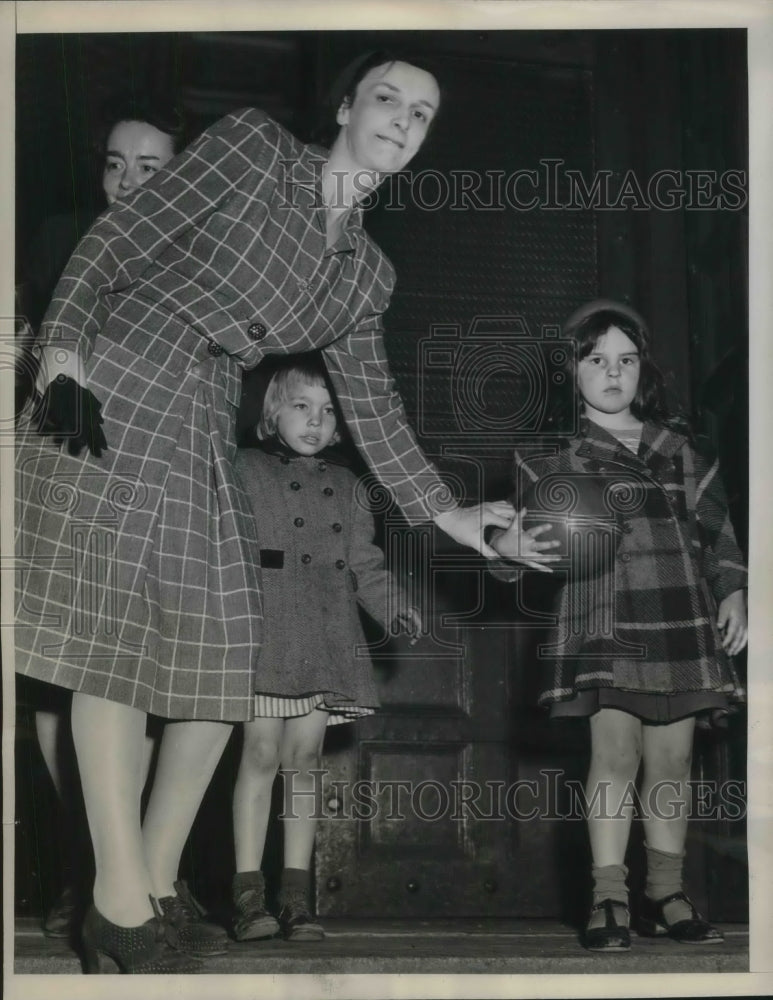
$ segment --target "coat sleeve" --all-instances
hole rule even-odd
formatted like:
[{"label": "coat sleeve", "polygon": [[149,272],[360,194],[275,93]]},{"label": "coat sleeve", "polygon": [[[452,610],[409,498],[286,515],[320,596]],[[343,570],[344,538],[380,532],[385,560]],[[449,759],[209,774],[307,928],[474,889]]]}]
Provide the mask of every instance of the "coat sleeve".
[{"label": "coat sleeve", "polygon": [[747,586],[747,571],[730,521],[725,491],[719,472],[718,462],[708,460],[699,453],[692,451],[695,468],[696,494],[695,500],[698,529],[703,551],[703,572],[715,599],[718,603],[730,594]]},{"label": "coat sleeve", "polygon": [[109,311],[104,300],[107,294],[128,287],[180,236],[210,215],[250,170],[260,177],[274,154],[276,146],[265,139],[273,124],[262,112],[249,108],[222,118],[127,199],[118,202],[99,217],[79,243],[55,289],[53,299],[45,315],[38,346],[59,343],[87,358]]},{"label": "coat sleeve", "polygon": [[390,371],[383,338],[382,313],[388,303],[388,297],[381,310],[367,315],[351,333],[323,349],[327,367],[352,438],[376,477],[392,494],[409,523],[416,524],[428,521],[451,499],[449,491],[418,445]]},{"label": "coat sleeve", "polygon": [[356,581],[356,597],[359,604],[386,629],[390,626],[396,615],[408,608],[409,604],[408,596],[393,574],[385,568],[384,552],[374,544],[375,529],[373,516],[367,506],[365,491],[355,487],[352,502],[351,535],[349,547],[349,562]]}]

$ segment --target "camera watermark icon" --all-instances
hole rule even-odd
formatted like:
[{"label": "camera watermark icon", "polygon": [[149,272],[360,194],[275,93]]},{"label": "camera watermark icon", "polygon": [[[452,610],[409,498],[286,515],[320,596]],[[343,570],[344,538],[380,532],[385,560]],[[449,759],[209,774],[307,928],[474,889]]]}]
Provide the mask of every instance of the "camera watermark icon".
[{"label": "camera watermark icon", "polygon": [[491,444],[492,439],[511,439],[515,436],[569,436],[576,433],[579,421],[574,378],[576,347],[574,340],[562,338],[558,326],[542,326],[537,336],[532,334],[523,316],[475,316],[465,333],[460,324],[434,324],[429,335],[418,342],[418,431],[423,438],[455,442]]}]

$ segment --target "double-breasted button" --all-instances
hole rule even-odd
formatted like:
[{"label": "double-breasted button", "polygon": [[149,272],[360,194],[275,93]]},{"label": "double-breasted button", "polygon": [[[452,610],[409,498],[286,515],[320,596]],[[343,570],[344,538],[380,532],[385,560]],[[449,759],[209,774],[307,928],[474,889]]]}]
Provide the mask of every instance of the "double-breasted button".
[{"label": "double-breasted button", "polygon": [[301,489],[301,485],[298,481],[293,481],[290,483],[290,487],[293,491],[297,491]]},{"label": "double-breasted button", "polygon": [[304,519],[301,517],[296,517],[294,520],[294,525],[297,527],[303,527],[305,523]]},{"label": "double-breasted button", "polygon": [[327,467],[326,463],[324,462],[319,462],[318,465],[318,470],[322,472],[326,471]]},{"label": "double-breasted button", "polygon": [[334,492],[333,488],[329,487],[325,487],[322,492],[326,496],[332,496]]},{"label": "double-breasted button", "polygon": [[248,330],[248,336],[255,341],[263,340],[267,334],[267,327],[262,323],[256,322],[249,325]]},{"label": "double-breasted button", "polygon": [[286,455],[281,455],[280,460],[281,464],[285,465],[289,464],[290,460]]},{"label": "double-breasted button", "polygon": [[311,562],[311,558],[312,558],[310,554],[307,553],[302,555],[301,560],[302,564],[308,564]]},{"label": "double-breasted button", "polygon": [[210,355],[217,357],[224,353],[224,348],[220,345],[215,342],[210,340],[207,345],[207,349]]},{"label": "double-breasted button", "polygon": [[633,530],[633,525],[628,521],[624,521],[622,524],[622,530],[626,533],[631,533]]},{"label": "double-breasted button", "polygon": [[342,525],[337,522],[332,524],[332,530],[337,533],[340,533],[342,530]]},{"label": "double-breasted button", "polygon": [[627,553],[622,553],[620,557],[621,561],[626,563],[630,561],[631,556]]},{"label": "double-breasted button", "polygon": [[345,561],[342,559],[338,559],[335,563],[335,567],[340,570],[345,568]]}]

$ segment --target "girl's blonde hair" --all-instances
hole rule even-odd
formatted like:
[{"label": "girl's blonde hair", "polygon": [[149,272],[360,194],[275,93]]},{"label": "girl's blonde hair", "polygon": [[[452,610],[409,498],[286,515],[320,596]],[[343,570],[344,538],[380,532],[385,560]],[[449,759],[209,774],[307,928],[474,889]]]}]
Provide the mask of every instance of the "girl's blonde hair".
[{"label": "girl's blonde hair", "polygon": [[290,399],[295,388],[300,385],[322,386],[330,392],[331,400],[336,410],[337,423],[340,424],[340,417],[334,396],[322,365],[313,361],[297,360],[284,366],[274,373],[266,390],[261,417],[257,425],[256,434],[260,440],[268,440],[276,435],[276,417],[281,407]]}]

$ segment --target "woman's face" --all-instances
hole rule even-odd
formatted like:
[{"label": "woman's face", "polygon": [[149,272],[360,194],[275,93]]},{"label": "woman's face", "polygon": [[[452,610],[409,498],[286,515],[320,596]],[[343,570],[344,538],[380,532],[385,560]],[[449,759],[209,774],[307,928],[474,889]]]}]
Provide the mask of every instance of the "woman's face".
[{"label": "woman's face", "polygon": [[345,101],[338,110],[337,121],[342,128],[337,143],[343,140],[353,166],[364,170],[387,174],[403,169],[421,146],[433,117],[437,113],[440,97],[437,82],[431,74],[410,64],[396,61],[373,68],[360,80],[352,103]]},{"label": "woman's face", "polygon": [[108,205],[114,204],[116,200],[125,197],[152,176],[174,156],[173,138],[145,121],[124,121],[115,125],[108,138],[102,184]]}]

